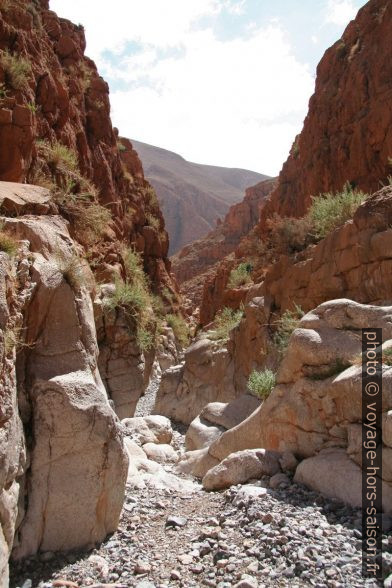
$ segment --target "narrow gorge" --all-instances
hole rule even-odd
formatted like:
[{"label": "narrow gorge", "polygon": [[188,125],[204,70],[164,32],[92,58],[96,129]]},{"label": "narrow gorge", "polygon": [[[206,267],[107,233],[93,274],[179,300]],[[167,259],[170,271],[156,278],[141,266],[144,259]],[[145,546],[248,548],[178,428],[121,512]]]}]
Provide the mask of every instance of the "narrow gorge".
[{"label": "narrow gorge", "polygon": [[[133,143],[112,125],[109,87],[86,52],[85,29],[51,11],[48,0],[0,0],[0,588],[149,588],[210,586],[220,588],[303,587],[330,588],[392,586],[392,73],[391,46],[392,5],[389,0],[369,0],[321,60],[307,116],[279,176],[247,187],[243,200],[232,205],[214,229],[169,257],[169,238],[160,204]],[[365,437],[371,440],[379,466],[373,476],[382,498],[375,514],[380,549],[370,560],[380,573],[363,576],[365,529],[370,524],[364,506]],[[374,426],[364,418],[364,333],[372,330],[382,334],[372,348],[382,385]],[[167,188],[177,202],[175,184]]]}]

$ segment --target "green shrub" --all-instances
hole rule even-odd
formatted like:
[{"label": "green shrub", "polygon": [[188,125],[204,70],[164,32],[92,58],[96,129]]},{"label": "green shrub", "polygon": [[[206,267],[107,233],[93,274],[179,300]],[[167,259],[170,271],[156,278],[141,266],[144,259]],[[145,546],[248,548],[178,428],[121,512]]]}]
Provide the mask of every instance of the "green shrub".
[{"label": "green shrub", "polygon": [[262,371],[258,371],[254,370],[250,375],[248,381],[248,387],[251,392],[256,396],[264,400],[269,396],[272,390],[276,384],[276,376],[274,372],[268,369]]},{"label": "green shrub", "polygon": [[117,145],[119,152],[126,152],[127,150],[126,146],[119,141],[118,140]]},{"label": "green shrub", "polygon": [[138,346],[142,352],[146,352],[152,349],[154,345],[155,339],[154,334],[150,331],[143,327],[137,328],[136,339]]},{"label": "green shrub", "polygon": [[312,204],[307,215],[311,222],[313,234],[317,239],[321,239],[336,228],[352,218],[359,205],[364,201],[367,195],[361,191],[357,191],[352,189],[349,183],[346,183],[341,193],[328,193],[312,198]]},{"label": "green shrub", "polygon": [[101,238],[111,219],[110,211],[101,205],[96,203],[91,203],[87,205],[79,204],[76,206],[77,210],[73,213],[77,238],[82,242],[88,244],[94,244]]},{"label": "green shrub", "polygon": [[43,156],[49,165],[51,166],[56,170],[58,169],[66,173],[69,172],[78,173],[78,160],[76,152],[58,141],[51,143],[46,140],[38,140],[37,143],[38,150]]},{"label": "green shrub", "polygon": [[231,270],[228,282],[228,288],[235,288],[252,282],[251,273],[253,268],[251,264],[246,262],[240,263],[235,269]]},{"label": "green shrub", "polygon": [[153,187],[151,185],[144,189],[144,191],[145,201],[148,206],[155,209],[159,208],[159,204],[157,196],[155,191]]},{"label": "green shrub", "polygon": [[312,233],[312,225],[308,216],[300,218],[288,217],[281,217],[275,214],[272,218],[267,221],[268,232],[269,241],[268,245],[273,254],[289,254],[303,250],[312,242],[311,231]]},{"label": "green shrub", "polygon": [[158,218],[151,213],[149,212],[148,212],[145,214],[148,225],[154,228],[154,229],[159,230],[160,226],[160,222],[159,218]]},{"label": "green shrub", "polygon": [[122,308],[126,316],[130,319],[132,328],[136,328],[136,339],[141,351],[147,351],[152,348],[155,340],[155,334],[157,322],[153,312],[154,304],[154,299],[150,291],[148,277],[144,274],[142,256],[131,248],[125,248],[122,252],[126,276],[126,280],[118,279],[115,283],[115,290],[105,302],[108,309]]},{"label": "green shrub", "polygon": [[14,237],[6,232],[0,223],[0,251],[4,252],[12,257],[16,255],[19,247],[18,242]]},{"label": "green shrub", "polygon": [[27,85],[29,77],[31,73],[31,63],[24,57],[14,55],[7,51],[0,51],[0,63],[4,70],[5,71],[6,79],[13,89],[18,90],[23,90]]},{"label": "green shrub", "polygon": [[173,331],[175,336],[181,345],[182,347],[186,347],[189,342],[189,331],[188,326],[185,320],[182,316],[173,314],[168,314],[166,317],[166,321],[169,327],[171,327]]},{"label": "green shrub", "polygon": [[392,366],[392,347],[383,350],[383,363],[388,366]]},{"label": "green shrub", "polygon": [[230,331],[239,325],[243,315],[243,309],[236,311],[227,307],[225,307],[218,313],[215,319],[215,328],[212,332],[211,330],[208,335],[210,339],[227,341],[229,338]]},{"label": "green shrub", "polygon": [[294,310],[286,310],[277,322],[277,328],[273,338],[274,343],[277,348],[281,354],[284,354],[288,346],[289,340],[293,332],[299,325],[300,320],[304,314],[304,312],[300,306],[296,305],[295,306]]},{"label": "green shrub", "polygon": [[35,102],[28,102],[26,105],[30,111],[34,114],[37,112],[38,108]]},{"label": "green shrub", "polygon": [[136,282],[132,283],[125,282],[119,278],[115,283],[115,288],[107,302],[108,306],[113,309],[119,307],[121,307],[138,322],[141,316],[146,310],[149,304],[149,295],[140,283]]}]

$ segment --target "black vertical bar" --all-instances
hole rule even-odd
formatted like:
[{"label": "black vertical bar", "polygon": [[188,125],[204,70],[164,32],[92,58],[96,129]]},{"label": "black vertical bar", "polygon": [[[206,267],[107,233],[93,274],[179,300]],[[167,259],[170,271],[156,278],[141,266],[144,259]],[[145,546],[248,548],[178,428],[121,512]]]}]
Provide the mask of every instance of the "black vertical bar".
[{"label": "black vertical bar", "polygon": [[382,569],[382,433],[381,429],[382,417],[382,329],[377,328],[362,329],[362,573],[364,577],[381,580],[383,576]]}]

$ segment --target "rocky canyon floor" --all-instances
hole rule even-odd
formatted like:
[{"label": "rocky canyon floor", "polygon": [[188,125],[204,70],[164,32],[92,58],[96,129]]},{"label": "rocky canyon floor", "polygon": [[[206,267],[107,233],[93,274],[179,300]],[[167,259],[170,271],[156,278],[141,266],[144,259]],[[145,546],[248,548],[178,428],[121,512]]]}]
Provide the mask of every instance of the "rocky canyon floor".
[{"label": "rocky canyon floor", "polygon": [[[208,493],[189,479],[189,490],[162,489],[151,487],[138,489],[129,484],[119,530],[98,547],[92,547],[90,551],[61,554],[46,553],[13,565],[10,587],[34,588],[69,587],[128,587],[149,588],[206,586],[224,588],[289,587],[312,586],[322,588],[373,586],[378,584],[361,578],[361,511],[330,500],[295,484],[279,489],[266,488],[269,480],[260,480],[222,492]],[[390,573],[392,566],[392,537],[388,534],[392,521],[386,518],[383,538],[385,571]],[[153,381],[138,406],[136,415],[142,416],[151,412],[158,381]],[[177,451],[183,451],[184,427],[174,424],[174,439],[172,444]],[[165,471],[175,474],[175,466],[165,464]]]}]

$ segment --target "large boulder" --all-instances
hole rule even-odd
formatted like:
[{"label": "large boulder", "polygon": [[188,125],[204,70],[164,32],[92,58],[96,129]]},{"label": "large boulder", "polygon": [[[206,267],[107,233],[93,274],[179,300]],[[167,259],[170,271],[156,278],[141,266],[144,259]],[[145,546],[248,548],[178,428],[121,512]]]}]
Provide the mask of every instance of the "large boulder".
[{"label": "large boulder", "polygon": [[255,479],[260,478],[265,475],[272,476],[280,471],[279,459],[280,455],[275,452],[267,451],[263,449],[241,451],[231,454],[220,463],[207,472],[202,481],[204,488],[208,490],[217,490],[244,483],[251,479]]},{"label": "large boulder", "polygon": [[239,396],[230,402],[229,403],[213,402],[204,407],[200,415],[200,417],[213,425],[220,426],[226,429],[231,429],[247,418],[260,406],[261,400],[253,395],[247,393]]},{"label": "large boulder", "polygon": [[123,420],[122,423],[125,434],[130,437],[140,445],[144,445],[148,443],[161,444],[170,444],[173,434],[172,427],[169,418],[159,415],[150,415],[145,417],[135,417]]},{"label": "large boulder", "polygon": [[188,451],[180,457],[177,467],[178,471],[182,473],[189,474],[197,478],[202,479],[208,471],[219,463],[219,460],[211,456],[208,450],[208,447],[192,451]]},{"label": "large boulder", "polygon": [[201,414],[192,421],[187,431],[185,439],[186,449],[190,451],[210,446],[216,440],[227,430],[235,426],[247,418],[260,404],[260,399],[250,394],[243,394],[229,403],[215,402],[210,403],[202,410]]},{"label": "large boulder", "polygon": [[192,344],[185,352],[185,365],[172,367],[164,373],[158,393],[153,413],[162,414],[182,423],[189,424],[202,410],[206,404],[213,401],[228,402],[234,399],[237,395],[233,383],[233,364],[228,349],[217,342],[207,339],[201,339]]},{"label": "large boulder", "polygon": [[[24,239],[19,257],[19,291],[12,294],[14,299],[5,328],[9,348],[19,346],[18,407],[24,425],[29,431],[28,455],[29,467],[23,476],[23,440],[15,404],[10,404],[8,440],[12,429],[14,447],[8,456],[4,472],[9,481],[12,468],[14,483],[8,483],[0,497],[0,520],[8,519],[3,531],[7,544],[12,537],[13,521],[16,517],[17,485],[22,481],[18,507],[18,520],[14,542],[14,557],[19,558],[41,551],[55,551],[82,548],[101,540],[117,527],[124,497],[128,459],[124,449],[119,422],[110,406],[97,367],[98,350],[90,290],[91,276],[69,235],[65,221],[58,217],[25,217],[6,220],[6,228],[19,240]],[[14,309],[23,316],[25,328],[20,331],[11,321]]]},{"label": "large boulder", "polygon": [[191,451],[208,447],[226,430],[223,427],[215,426],[198,416],[191,423],[187,431],[185,438],[185,446],[187,451]]},{"label": "large boulder", "polygon": [[[360,467],[350,459],[344,449],[325,449],[315,456],[302,461],[297,468],[294,479],[295,483],[301,483],[330,498],[334,498],[357,507],[362,507],[362,471]],[[382,485],[382,490],[383,510],[388,513],[392,513],[392,489],[390,485],[384,482]]]}]

